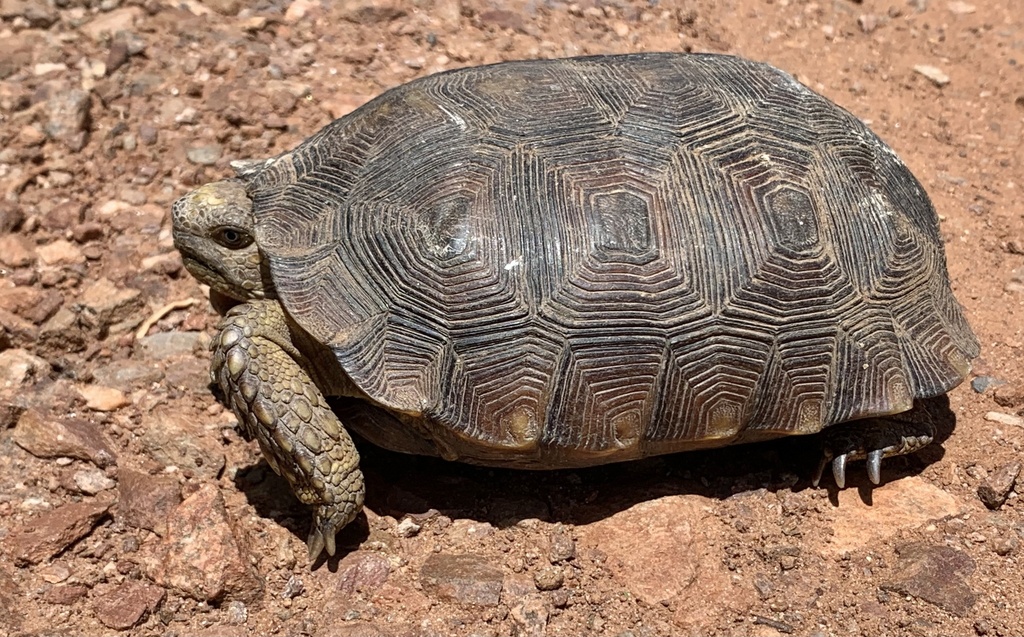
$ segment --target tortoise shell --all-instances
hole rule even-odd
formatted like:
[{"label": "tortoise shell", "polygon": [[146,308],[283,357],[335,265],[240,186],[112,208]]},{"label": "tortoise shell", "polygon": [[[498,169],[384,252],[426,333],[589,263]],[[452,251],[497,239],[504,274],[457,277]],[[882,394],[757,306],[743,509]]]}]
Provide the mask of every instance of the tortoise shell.
[{"label": "tortoise shell", "polygon": [[891,149],[850,114],[771,66],[720,55],[644,54],[505,63],[440,73],[394,88],[245,176],[256,217],[256,239],[285,310],[301,329],[334,352],[340,368],[383,420],[356,428],[411,427],[444,456],[482,463],[545,467],[584,465],[792,434],[809,434],[836,423],[909,410],[915,399],[941,394],[962,381],[979,346],[950,290],[936,214],[922,187]]}]

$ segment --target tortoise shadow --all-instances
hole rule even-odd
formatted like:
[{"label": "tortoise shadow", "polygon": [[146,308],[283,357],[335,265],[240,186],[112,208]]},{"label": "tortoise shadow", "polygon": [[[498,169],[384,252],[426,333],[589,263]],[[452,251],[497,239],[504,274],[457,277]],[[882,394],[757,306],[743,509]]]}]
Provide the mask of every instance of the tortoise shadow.
[{"label": "tortoise shadow", "polygon": [[[452,519],[464,518],[506,529],[530,518],[579,526],[605,519],[636,504],[670,495],[697,495],[718,500],[760,489],[797,492],[813,487],[810,480],[823,447],[820,434],[662,456],[583,469],[536,471],[488,468],[388,451],[356,438],[367,486],[366,507],[378,515],[424,519],[440,514]],[[260,516],[274,519],[304,542],[309,530],[310,512],[291,493],[286,483],[263,461],[237,471],[234,481]],[[955,415],[942,395],[930,406],[936,430],[934,442],[915,454],[885,459],[882,475],[883,483],[918,474],[944,456],[942,445],[955,429]],[[339,557],[360,546],[371,536],[367,517],[363,514],[337,535],[338,556],[326,560],[328,568],[335,571]],[[863,502],[870,505],[872,488],[862,463],[851,463],[846,488],[857,488]],[[838,506],[838,489],[828,474],[818,487],[827,489],[833,506]]]}]

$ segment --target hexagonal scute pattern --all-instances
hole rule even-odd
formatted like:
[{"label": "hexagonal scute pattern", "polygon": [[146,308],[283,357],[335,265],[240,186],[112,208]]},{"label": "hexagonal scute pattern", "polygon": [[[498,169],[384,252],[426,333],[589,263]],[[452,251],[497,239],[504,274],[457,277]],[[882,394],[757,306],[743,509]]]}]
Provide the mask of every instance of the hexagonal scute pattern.
[{"label": "hexagonal scute pattern", "polygon": [[939,394],[961,381],[979,347],[950,291],[935,212],[920,185],[894,153],[856,118],[772,67],[724,55],[645,54],[511,63],[441,73],[396,88],[331,124],[248,180],[258,219],[257,236],[286,309],[301,327],[334,351],[343,369],[372,402],[415,423],[448,456],[482,463],[528,466],[584,465],[787,434],[815,432],[833,423],[907,410],[914,399]]}]

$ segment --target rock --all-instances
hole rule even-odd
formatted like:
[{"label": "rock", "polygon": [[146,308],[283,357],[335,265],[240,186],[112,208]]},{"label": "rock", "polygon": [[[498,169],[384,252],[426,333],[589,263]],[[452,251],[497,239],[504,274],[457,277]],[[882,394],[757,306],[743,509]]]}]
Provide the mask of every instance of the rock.
[{"label": "rock", "polygon": [[105,61],[106,75],[109,76],[127,63],[130,57],[129,46],[125,38],[119,37],[112,40],[109,47],[107,57]]},{"label": "rock", "polygon": [[1000,412],[991,411],[986,413],[983,418],[987,421],[994,422],[1000,424],[1010,426],[1024,427],[1024,418],[1010,414],[1007,414]]},{"label": "rock", "polygon": [[900,558],[895,568],[900,575],[897,580],[882,584],[882,588],[918,598],[959,616],[966,616],[976,601],[976,596],[963,579],[974,571],[975,563],[969,555],[952,547],[931,545],[923,542],[912,542],[896,548]]},{"label": "rock", "polygon": [[1006,381],[989,376],[978,376],[971,380],[971,387],[974,392],[981,394],[983,394],[990,389],[997,388],[1001,386],[1006,385]]},{"label": "rock", "polygon": [[93,371],[93,379],[101,385],[118,389],[124,392],[128,392],[136,388],[146,387],[158,382],[163,378],[163,371],[158,366],[129,359],[124,360],[113,360],[109,364],[98,367]]},{"label": "rock", "polygon": [[549,566],[541,569],[534,574],[534,582],[537,589],[543,591],[552,591],[561,588],[564,582],[564,575],[562,569],[556,566]]},{"label": "rock", "polygon": [[1001,466],[991,473],[983,484],[978,487],[978,496],[989,509],[998,510],[1007,500],[1021,471],[1021,462],[1012,462]]},{"label": "rock", "polygon": [[48,63],[44,62],[33,65],[33,75],[40,77],[52,74],[61,74],[69,69],[65,63]]},{"label": "rock", "polygon": [[52,139],[63,142],[70,150],[77,152],[84,147],[87,133],[90,123],[90,112],[91,100],[89,94],[79,89],[71,89],[64,91],[59,91],[46,102],[47,121],[44,125],[44,132]]},{"label": "rock", "polygon": [[66,504],[27,520],[17,527],[3,540],[17,565],[36,564],[62,552],[75,542],[89,534],[98,522],[107,514],[110,504],[98,502],[81,502]]},{"label": "rock", "polygon": [[239,12],[240,4],[240,0],[205,0],[203,4],[220,14],[227,16],[234,16]]},{"label": "rock", "polygon": [[[1011,273],[1010,279],[1004,287],[1004,290],[1011,293],[1024,293],[1024,267],[1020,267],[1013,270]],[[1021,98],[1022,102],[1020,103],[1024,104],[1024,98]]]},{"label": "rock", "polygon": [[129,6],[105,13],[101,13],[94,19],[80,27],[80,32],[92,39],[99,42],[133,28],[136,21],[141,17],[143,12],[141,8],[136,6]]},{"label": "rock", "polygon": [[997,387],[993,393],[993,400],[1002,407],[1013,409],[1024,406],[1024,384],[1008,384]]},{"label": "rock", "polygon": [[996,538],[993,540],[992,545],[993,550],[997,555],[1005,557],[1014,553],[1020,545],[1020,541],[1015,536],[1009,535],[1005,535]]},{"label": "rock", "polygon": [[[42,44],[42,38],[37,32],[29,31],[23,31],[20,33],[11,35],[3,39],[4,56],[0,56],[0,80],[5,79],[32,63],[33,54]],[[0,234],[13,228],[4,229],[4,225],[0,222]],[[0,218],[4,217],[0,213]]]},{"label": "rock", "polygon": [[156,127],[148,123],[140,124],[139,131],[139,138],[145,145],[150,146],[154,144],[158,141],[159,132]]},{"label": "rock", "polygon": [[[20,227],[24,220],[24,214],[20,207],[10,202],[0,201],[0,246],[3,250],[0,254],[0,263],[6,263],[5,259],[7,250],[5,241],[23,241],[28,244],[27,239],[21,235],[7,234],[12,233]],[[3,58],[0,58],[0,70],[2,70]],[[0,71],[0,79],[2,79],[2,71]]]},{"label": "rock", "polygon": [[341,17],[357,24],[368,25],[388,22],[404,15],[406,11],[398,0],[342,0],[338,9]]},{"label": "rock", "polygon": [[129,580],[119,585],[99,584],[94,588],[91,606],[93,611],[100,622],[108,628],[116,630],[127,630],[141,623],[150,613],[154,612],[165,596],[164,589],[144,582]]},{"label": "rock", "polygon": [[35,250],[40,261],[45,265],[54,266],[80,264],[85,262],[85,258],[80,248],[74,244],[64,239],[58,239],[50,243],[40,246]]},{"label": "rock", "polygon": [[20,417],[12,436],[15,443],[34,456],[44,458],[69,457],[89,461],[102,468],[116,464],[117,457],[112,447],[105,438],[99,425],[81,419],[73,418],[62,420],[48,418],[35,409],[28,409]]},{"label": "rock", "polygon": [[404,517],[398,524],[395,529],[395,534],[397,537],[410,538],[418,534],[422,527],[409,517]]},{"label": "rock", "polygon": [[305,590],[303,580],[293,574],[289,579],[281,594],[282,599],[293,599],[301,594]]},{"label": "rock", "polygon": [[129,470],[121,469],[118,476],[118,505],[114,513],[117,520],[131,527],[147,529],[161,535],[166,533],[168,516],[182,503],[181,490],[177,479],[169,476],[154,476]]},{"label": "rock", "polygon": [[46,379],[50,371],[50,365],[46,360],[32,354],[24,349],[8,349],[0,352],[0,389],[17,389],[30,386],[36,382]]},{"label": "rock", "polygon": [[11,312],[0,308],[0,348],[7,348],[16,345],[21,345],[31,343],[35,343],[39,337],[39,330],[31,323]]},{"label": "rock", "polygon": [[86,586],[78,584],[69,584],[67,585],[55,586],[47,590],[44,594],[43,598],[48,604],[65,605],[73,605],[88,594],[89,590]]},{"label": "rock", "polygon": [[216,479],[225,466],[225,459],[219,442],[203,435],[202,425],[186,414],[163,409],[159,409],[143,414],[142,427],[143,431],[140,440],[143,450],[154,460],[164,467],[177,467],[185,476],[209,479]]},{"label": "rock", "polygon": [[168,253],[149,256],[144,258],[141,262],[143,272],[152,272],[164,275],[171,275],[176,274],[182,270],[183,266],[183,262],[179,253],[177,251]]},{"label": "rock", "polygon": [[57,21],[59,16],[56,11],[49,3],[39,0],[4,0],[0,5],[0,17],[8,19],[17,17],[26,21],[31,28],[38,29],[47,29]]},{"label": "rock", "polygon": [[284,21],[289,24],[294,24],[300,21],[308,15],[319,13],[321,7],[319,3],[312,0],[293,0],[289,5],[284,15]]},{"label": "rock", "polygon": [[86,402],[86,406],[90,409],[103,412],[107,412],[114,411],[131,403],[124,393],[117,389],[96,385],[82,385],[77,388],[78,392]]},{"label": "rock", "polygon": [[930,65],[915,65],[913,68],[915,72],[925,77],[938,87],[943,87],[950,83],[950,79],[948,75],[938,68]]},{"label": "rock", "polygon": [[96,222],[85,222],[74,226],[72,231],[74,240],[78,243],[85,243],[101,239],[104,235],[104,226]]},{"label": "rock", "polygon": [[549,609],[545,600],[536,596],[529,596],[521,602],[512,607],[510,611],[511,618],[518,628],[516,634],[522,637],[539,637],[544,636],[549,617]]},{"label": "rock", "polygon": [[456,554],[432,553],[421,567],[419,578],[424,590],[436,597],[455,601],[464,604],[482,606],[495,606],[499,603],[503,582],[503,574],[501,570],[488,563],[484,557],[473,554]]},{"label": "rock", "polygon": [[228,623],[235,625],[240,625],[245,623],[248,617],[248,608],[242,601],[235,600],[228,603],[226,606],[227,619]]},{"label": "rock", "polygon": [[7,234],[0,236],[0,263],[13,268],[18,268],[30,266],[36,261],[35,249],[29,240],[21,234]]},{"label": "rock", "polygon": [[78,315],[66,307],[62,307],[40,327],[38,334],[38,343],[42,349],[63,354],[70,352],[76,352],[85,349],[87,336],[79,324]]},{"label": "rock", "polygon": [[0,309],[12,312],[38,325],[43,323],[56,313],[64,303],[63,295],[54,290],[42,290],[35,287],[23,286],[17,286],[4,290],[0,297]]},{"label": "rock", "polygon": [[607,566],[616,580],[645,604],[656,605],[669,602],[682,594],[694,583],[701,568],[700,559],[702,551],[699,534],[694,530],[702,527],[707,516],[697,497],[672,496],[638,504],[614,515],[584,527],[577,527],[586,543],[608,554]]},{"label": "rock", "polygon": [[133,319],[142,320],[141,314],[144,308],[144,302],[139,290],[119,287],[107,278],[100,278],[83,290],[77,301],[77,305],[80,309],[79,315],[82,323],[88,327],[98,330],[100,337],[104,337],[114,325]]},{"label": "rock", "polygon": [[13,634],[17,634],[21,628],[22,619],[26,614],[19,601],[26,599],[16,582],[14,574],[10,572],[5,564],[0,563],[0,626],[4,626]]},{"label": "rock", "polygon": [[863,14],[858,17],[858,25],[863,33],[869,34],[876,30],[879,24],[878,16],[871,14]]},{"label": "rock", "polygon": [[356,593],[370,594],[380,588],[388,579],[390,572],[390,564],[386,558],[375,552],[360,550],[356,550],[340,560],[335,574],[331,577],[334,591],[341,595],[350,596]]},{"label": "rock", "polygon": [[189,357],[166,364],[165,371],[165,386],[208,396],[210,391],[209,362],[193,357]]},{"label": "rock", "polygon": [[54,584],[66,581],[71,575],[71,571],[67,564],[60,562],[56,562],[50,564],[46,567],[38,571],[41,578],[48,583]]},{"label": "rock", "polygon": [[490,9],[481,12],[478,17],[481,23],[485,25],[492,26],[499,29],[506,29],[525,32],[525,21],[522,12],[505,9]]},{"label": "rock", "polygon": [[223,151],[222,145],[217,144],[206,144],[208,145],[195,146],[188,148],[186,155],[188,160],[194,164],[203,165],[214,165],[221,158]]},{"label": "rock", "polygon": [[549,542],[548,559],[553,564],[574,559],[576,555],[576,543],[568,532],[563,526],[558,524],[549,536]]},{"label": "rock", "polygon": [[149,360],[160,361],[177,356],[191,356],[197,348],[201,347],[202,334],[198,332],[159,332],[137,340],[142,355]]},{"label": "rock", "polygon": [[954,0],[946,5],[951,12],[957,15],[965,15],[974,13],[977,9],[974,5],[964,2],[958,0]]},{"label": "rock", "polygon": [[76,201],[65,201],[56,205],[45,214],[42,217],[41,221],[43,226],[48,229],[58,231],[63,231],[83,222],[86,207],[83,203]]},{"label": "rock", "polygon": [[861,498],[857,489],[845,489],[838,492],[838,506],[833,509],[832,536],[827,550],[837,555],[871,545],[876,545],[904,530],[916,528],[930,521],[962,513],[966,506],[952,495],[926,482],[918,477],[906,477],[871,489],[871,504],[866,504]]},{"label": "rock", "polygon": [[401,624],[388,623],[390,627],[400,632],[391,632],[374,623],[358,622],[351,622],[347,623],[336,623],[327,627],[323,637],[396,637],[396,635],[421,635],[434,637],[437,633],[423,633],[410,627],[405,627]]},{"label": "rock", "polygon": [[168,518],[167,533],[152,553],[143,557],[143,567],[149,577],[159,585],[174,589],[196,600],[210,602],[234,599],[251,602],[259,597],[263,588],[263,582],[252,566],[252,557],[247,550],[249,543],[228,515],[223,497],[217,487],[211,484],[204,484],[198,491],[183,501]]},{"label": "rock", "polygon": [[90,468],[77,471],[73,474],[72,479],[74,484],[80,492],[89,495],[95,495],[99,492],[113,488],[116,484],[114,481],[107,477],[103,471],[95,468]]}]

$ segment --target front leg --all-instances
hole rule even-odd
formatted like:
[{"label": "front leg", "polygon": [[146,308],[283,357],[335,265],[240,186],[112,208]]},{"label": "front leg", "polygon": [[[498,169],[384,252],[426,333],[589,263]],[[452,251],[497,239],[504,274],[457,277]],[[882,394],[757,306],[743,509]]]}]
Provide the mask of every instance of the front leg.
[{"label": "front leg", "polygon": [[364,503],[364,483],[357,451],[349,435],[328,405],[324,395],[308,373],[309,363],[293,344],[283,311],[277,301],[258,300],[236,306],[227,313],[220,325],[221,331],[213,343],[211,374],[226,396],[246,433],[257,440],[263,454],[272,468],[286,479],[300,501],[313,507],[313,523],[307,542],[311,561],[325,549],[330,556],[335,554],[335,534],[355,518]]}]

